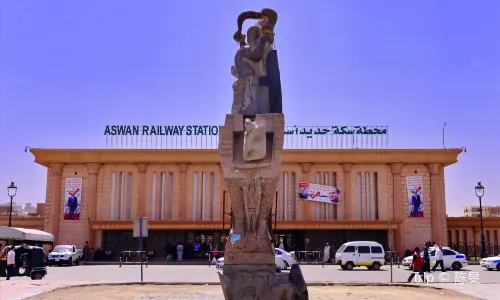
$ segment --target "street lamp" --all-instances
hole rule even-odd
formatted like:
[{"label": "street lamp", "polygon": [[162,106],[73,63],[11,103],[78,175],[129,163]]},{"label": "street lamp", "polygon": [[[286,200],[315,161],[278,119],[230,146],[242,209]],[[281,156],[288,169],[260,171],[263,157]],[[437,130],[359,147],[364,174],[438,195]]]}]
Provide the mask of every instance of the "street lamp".
[{"label": "street lamp", "polygon": [[479,198],[480,210],[480,216],[481,236],[481,258],[485,258],[487,256],[486,252],[485,239],[483,223],[482,204],[482,198],[484,195],[484,186],[481,185],[481,182],[478,182],[478,184],[475,188],[475,192],[477,197]]},{"label": "street lamp", "polygon": [[9,222],[8,226],[11,227],[12,214],[13,198],[16,196],[17,192],[17,186],[15,186],[14,182],[11,182],[10,186],[7,187],[8,193],[9,198],[10,196],[10,203],[9,218]]}]

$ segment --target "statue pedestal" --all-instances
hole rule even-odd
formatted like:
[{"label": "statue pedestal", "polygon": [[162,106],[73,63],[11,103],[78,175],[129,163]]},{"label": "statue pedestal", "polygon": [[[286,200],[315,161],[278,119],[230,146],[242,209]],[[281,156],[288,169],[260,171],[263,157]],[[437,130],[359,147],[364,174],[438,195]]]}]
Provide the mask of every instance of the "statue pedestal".
[{"label": "statue pedestal", "polygon": [[[264,114],[254,116],[232,115],[226,115],[225,125],[220,129],[219,142],[219,152],[225,181],[231,202],[231,209],[232,217],[231,224],[232,232],[225,248],[223,273],[218,273],[226,300],[239,300],[252,299],[271,300],[308,299],[306,286],[298,265],[293,265],[290,274],[284,274],[276,273],[275,256],[270,233],[273,209],[279,180],[284,137],[284,114]],[[245,126],[249,121],[261,124],[266,128],[260,131],[259,144],[253,145]],[[243,151],[254,147],[258,150],[260,159],[245,162]],[[261,143],[264,138],[266,143]]]}]

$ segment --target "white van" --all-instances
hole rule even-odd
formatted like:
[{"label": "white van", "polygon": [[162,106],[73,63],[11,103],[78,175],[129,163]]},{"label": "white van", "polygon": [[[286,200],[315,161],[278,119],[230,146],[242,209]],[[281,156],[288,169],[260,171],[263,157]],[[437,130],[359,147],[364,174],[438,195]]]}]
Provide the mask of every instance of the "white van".
[{"label": "white van", "polygon": [[367,241],[357,241],[353,242],[348,242],[343,244],[337,251],[335,255],[336,263],[340,264],[343,270],[351,270],[355,267],[359,267],[363,266],[368,268],[370,270],[379,270],[382,265],[383,267],[385,260],[385,254],[383,246],[377,242]]}]

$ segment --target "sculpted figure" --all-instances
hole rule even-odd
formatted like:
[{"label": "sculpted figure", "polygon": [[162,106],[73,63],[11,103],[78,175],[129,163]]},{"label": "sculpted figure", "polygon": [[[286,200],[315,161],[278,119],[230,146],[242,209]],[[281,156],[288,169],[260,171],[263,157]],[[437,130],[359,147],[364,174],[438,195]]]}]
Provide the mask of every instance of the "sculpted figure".
[{"label": "sculpted figure", "polygon": [[257,235],[259,229],[257,228],[259,221],[261,206],[262,193],[263,189],[261,178],[257,178],[253,184],[244,183],[242,187],[243,191],[243,199],[245,210],[245,216],[246,234],[252,234]]},{"label": "sculpted figure", "polygon": [[[277,21],[277,14],[274,10],[268,9],[264,9],[260,12],[245,12],[239,15],[238,20],[238,30],[232,38],[241,45],[235,56],[235,61],[232,67],[232,73],[237,79],[233,86],[233,100],[232,113],[250,115],[269,113],[282,113],[281,108],[281,88],[278,63],[276,51],[271,47],[274,42],[274,27]],[[247,19],[258,19],[255,25],[249,28],[247,32],[248,38],[248,45],[245,40],[246,36],[241,33],[243,22]]]},{"label": "sculpted figure", "polygon": [[257,120],[253,122],[249,119],[245,119],[245,128],[243,148],[243,159],[246,161],[252,161],[259,160],[265,158],[266,154],[267,147],[266,140],[266,125],[264,120]]}]

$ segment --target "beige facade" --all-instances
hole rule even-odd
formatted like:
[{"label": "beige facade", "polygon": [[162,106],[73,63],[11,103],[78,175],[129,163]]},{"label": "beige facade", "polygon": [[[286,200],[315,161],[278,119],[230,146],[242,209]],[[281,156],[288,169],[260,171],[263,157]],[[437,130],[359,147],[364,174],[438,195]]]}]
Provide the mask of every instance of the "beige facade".
[{"label": "beige facade", "polygon": [[[499,217],[500,215],[500,207],[498,206],[482,206],[482,216],[485,217]],[[466,206],[464,210],[464,216],[467,217],[480,217],[480,206]]]},{"label": "beige facade", "polygon": [[[217,150],[153,150],[101,149],[97,150],[31,149],[36,162],[47,167],[47,190],[44,225],[45,230],[54,234],[57,243],[82,245],[87,240],[95,247],[102,246],[104,230],[131,230],[133,217],[149,217],[149,230],[176,230],[207,229],[218,230],[222,229],[224,185]],[[277,230],[388,230],[390,225],[394,231],[394,242],[397,250],[401,251],[432,240],[442,244],[447,244],[446,208],[444,186],[444,167],[456,162],[461,149],[396,150],[392,149],[345,149],[339,150],[284,150],[278,193]],[[332,205],[297,199],[298,185],[300,181],[338,186],[342,190],[340,205]],[[83,178],[83,184],[80,220],[63,220],[64,183],[67,177]],[[423,218],[408,218],[408,201],[405,176],[422,175],[424,180],[424,200],[425,210]],[[227,194],[225,211],[229,212],[230,200]],[[225,215],[225,228],[229,229],[229,217]]]}]

